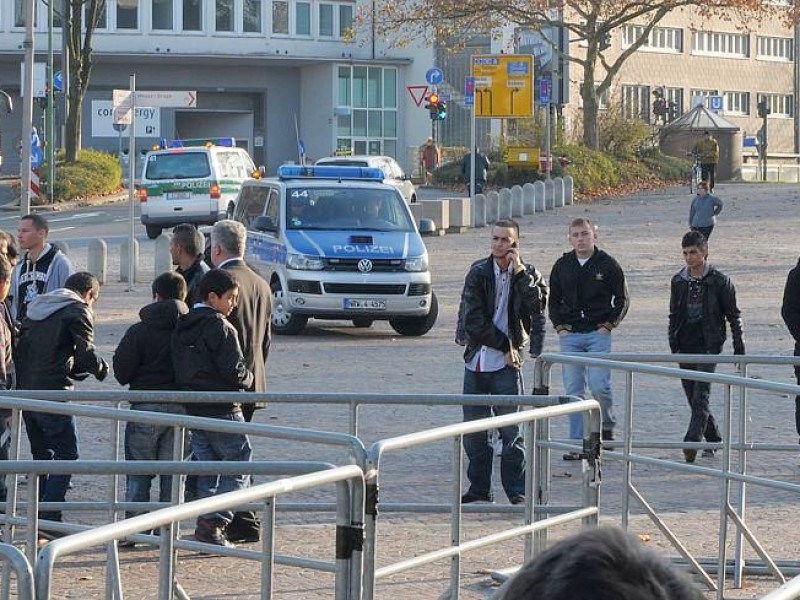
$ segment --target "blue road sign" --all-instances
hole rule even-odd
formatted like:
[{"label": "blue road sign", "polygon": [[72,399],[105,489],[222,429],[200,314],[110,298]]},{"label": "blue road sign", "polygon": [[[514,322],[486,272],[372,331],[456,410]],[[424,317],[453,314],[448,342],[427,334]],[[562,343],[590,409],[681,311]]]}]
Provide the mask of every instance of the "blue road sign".
[{"label": "blue road sign", "polygon": [[710,95],[708,99],[709,110],[714,111],[723,111],[723,96],[719,95]]},{"label": "blue road sign", "polygon": [[541,104],[549,104],[551,101],[551,80],[548,78],[541,77],[543,78],[539,78],[539,100]]},{"label": "blue road sign", "polygon": [[61,70],[59,70],[54,73],[53,78],[53,88],[59,92],[63,92],[63,75]]},{"label": "blue road sign", "polygon": [[425,76],[427,83],[431,85],[438,85],[442,83],[444,79],[443,73],[438,67],[433,67],[428,69]]},{"label": "blue road sign", "polygon": [[474,100],[475,82],[474,77],[469,76],[465,78],[465,82],[464,101],[465,106],[474,106]]}]

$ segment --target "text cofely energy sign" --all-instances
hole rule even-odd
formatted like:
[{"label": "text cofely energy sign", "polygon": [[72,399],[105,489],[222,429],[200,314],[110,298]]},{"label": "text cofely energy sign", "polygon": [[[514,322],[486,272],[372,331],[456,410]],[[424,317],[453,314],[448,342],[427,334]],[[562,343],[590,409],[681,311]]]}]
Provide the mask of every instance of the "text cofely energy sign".
[{"label": "text cofely energy sign", "polygon": [[[91,137],[117,137],[121,134],[113,127],[114,120],[113,116],[114,110],[112,101],[94,100],[91,103]],[[136,107],[135,116],[136,137],[160,137],[161,133],[160,126],[160,109],[156,107]]]},{"label": "text cofely energy sign", "polygon": [[533,55],[511,55],[501,54],[499,55],[473,55],[471,65],[471,72],[475,82],[475,95],[474,104],[476,117],[530,117],[533,113]]}]

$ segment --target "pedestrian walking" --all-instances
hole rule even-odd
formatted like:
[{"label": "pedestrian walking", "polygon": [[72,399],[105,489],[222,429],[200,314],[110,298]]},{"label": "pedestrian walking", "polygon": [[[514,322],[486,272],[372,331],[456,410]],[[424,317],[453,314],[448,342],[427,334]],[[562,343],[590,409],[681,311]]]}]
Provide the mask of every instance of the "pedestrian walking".
[{"label": "pedestrian walking", "polygon": [[716,217],[722,212],[723,206],[722,200],[709,192],[708,182],[703,181],[698,184],[698,191],[691,204],[689,218],[689,226],[691,230],[698,231],[704,235],[709,241],[716,222]]},{"label": "pedestrian walking", "polygon": [[[497,220],[492,229],[490,256],[474,262],[466,276],[462,294],[456,339],[466,347],[464,354],[465,365],[463,394],[518,395],[522,393],[521,369],[525,345],[530,341],[529,352],[537,357],[542,351],[545,324],[544,311],[547,300],[547,287],[540,273],[530,264],[523,262],[519,245],[519,226],[515,220]],[[494,451],[489,442],[488,431],[464,434],[463,444],[469,460],[467,474],[470,489],[461,497],[461,503],[494,502],[491,484]],[[500,428],[502,451],[500,464],[502,486],[511,504],[524,504],[524,444],[517,424]],[[517,412],[519,408],[489,404],[477,406],[463,406],[464,422]]]},{"label": "pedestrian walking", "polygon": [[[794,351],[794,356],[800,356],[800,259],[797,264],[789,273],[785,285],[781,310],[781,315],[791,334],[795,342]],[[800,437],[800,394],[795,397],[795,413],[796,431]],[[800,365],[795,365],[794,370],[798,385],[800,385]]]},{"label": "pedestrian walking", "polygon": [[433,172],[438,169],[441,163],[441,149],[434,141],[432,137],[428,137],[421,150],[421,162],[425,185],[430,186],[433,179]]},{"label": "pedestrian walking", "polygon": [[187,287],[186,303],[190,306],[199,301],[197,290],[198,284],[202,277],[210,268],[204,261],[205,239],[203,234],[192,224],[184,223],[174,227],[170,242],[170,253],[173,265],[177,266],[176,271],[185,279]]},{"label": "pedestrian walking", "polygon": [[[5,302],[10,287],[12,267],[5,256],[0,256],[0,391],[13,389],[14,380],[13,343],[13,324]],[[11,425],[12,409],[0,409],[0,456],[0,460],[8,460],[10,451],[12,430]],[[0,475],[0,502],[5,502],[7,498],[6,475]]]},{"label": "pedestrian walking", "polygon": [[709,186],[709,191],[713,192],[715,185],[715,177],[717,164],[719,160],[719,144],[712,136],[709,130],[703,132],[703,138],[694,145],[692,152],[699,156],[701,171],[701,180],[707,182]]},{"label": "pedestrian walking", "polygon": [[[737,305],[735,287],[730,279],[707,262],[708,252],[707,240],[700,232],[690,231],[683,236],[682,243],[683,256],[686,264],[671,280],[668,335],[670,348],[673,353],[694,354],[720,354],[726,338],[725,320],[729,323],[733,340],[734,354],[745,355],[742,318]],[[684,441],[697,442],[720,442],[722,439],[709,405],[710,383],[682,378],[682,385],[691,410],[691,417]],[[681,362],[680,368],[710,373],[715,371],[716,364],[691,364]],[[688,448],[683,450],[686,463],[694,463],[698,450]],[[703,456],[712,457],[715,451],[708,449],[703,451]]]},{"label": "pedestrian walking", "polygon": [[[618,327],[628,311],[629,297],[624,273],[618,262],[610,255],[596,246],[597,236],[595,223],[586,218],[581,217],[573,220],[569,226],[568,237],[572,250],[558,259],[552,269],[549,280],[550,288],[549,317],[559,337],[559,344],[561,352],[611,352],[612,331]],[[567,395],[585,399],[587,382],[592,397],[600,404],[602,416],[602,439],[613,440],[616,421],[613,410],[613,398],[610,369],[564,364],[562,368],[563,384]],[[569,420],[569,438],[583,439],[583,419],[581,414],[571,414]],[[564,460],[580,460],[580,453],[572,452],[563,455]]]},{"label": "pedestrian walking", "polygon": [[[27,308],[27,316],[22,322],[14,358],[18,390],[69,390],[73,388],[73,381],[80,381],[92,374],[99,381],[105,380],[110,366],[97,354],[94,342],[94,323],[92,310],[99,296],[99,281],[89,272],[78,272],[69,276],[62,288],[33,297]],[[79,454],[75,416],[26,411],[23,414],[32,455],[35,460],[78,460]],[[52,475],[44,474],[39,476],[39,500],[43,502],[64,502],[72,475]],[[61,509],[39,512],[39,518],[53,521],[62,521]]]},{"label": "pedestrian walking", "polygon": [[[487,179],[490,162],[486,155],[476,146],[475,149],[475,156],[474,160],[475,166],[475,193],[483,193]],[[470,193],[470,188],[472,168],[472,154],[468,153],[463,156],[461,168],[463,177],[467,187],[467,193]]]}]

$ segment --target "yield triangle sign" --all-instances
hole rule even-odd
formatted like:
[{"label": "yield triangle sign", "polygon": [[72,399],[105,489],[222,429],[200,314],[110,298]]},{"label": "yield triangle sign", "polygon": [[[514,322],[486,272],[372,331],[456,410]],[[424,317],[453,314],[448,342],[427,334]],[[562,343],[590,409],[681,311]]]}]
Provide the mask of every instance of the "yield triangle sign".
[{"label": "yield triangle sign", "polygon": [[423,101],[427,95],[428,87],[427,85],[411,85],[406,87],[417,107],[421,106]]}]

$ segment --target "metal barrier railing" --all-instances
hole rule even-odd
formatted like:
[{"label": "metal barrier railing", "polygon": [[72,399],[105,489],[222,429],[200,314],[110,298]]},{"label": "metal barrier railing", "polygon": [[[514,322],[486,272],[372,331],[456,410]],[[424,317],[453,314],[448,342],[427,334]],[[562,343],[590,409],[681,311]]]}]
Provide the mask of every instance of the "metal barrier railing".
[{"label": "metal barrier railing", "polygon": [[[631,496],[638,501],[650,518],[689,564],[704,580],[710,589],[716,590],[718,600],[722,600],[726,573],[727,529],[729,519],[735,524],[737,532],[734,573],[734,586],[740,587],[745,566],[742,540],[746,539],[778,581],[784,583],[784,574],[745,523],[746,484],[750,483],[769,488],[800,492],[800,485],[746,475],[746,453],[758,449],[781,450],[796,450],[796,444],[756,444],[747,442],[747,389],[794,395],[800,393],[800,386],[747,378],[747,366],[755,364],[790,365],[800,362],[798,357],[662,354],[545,353],[538,358],[534,370],[535,389],[540,393],[548,393],[550,385],[550,370],[555,363],[606,368],[626,372],[623,452],[604,451],[604,456],[624,462],[622,494],[622,526],[628,528]],[[722,384],[724,401],[722,443],[658,442],[633,442],[633,373]],[[713,581],[708,573],[668,527],[632,482],[632,464],[656,465],[662,468],[695,473],[720,479],[721,490],[720,499],[719,552],[717,558],[717,583]],[[633,454],[634,446],[638,448],[705,448],[722,449],[722,468],[715,469]],[[745,375],[727,375],[642,364],[646,362],[679,362],[684,363],[733,363]],[[740,389],[738,444],[733,439],[731,387]],[[738,507],[734,508],[731,503],[731,482],[741,483]],[[731,451],[739,452],[739,472],[732,470]],[[572,448],[567,444],[550,442],[542,444],[551,448]],[[618,447],[619,443],[610,442],[609,446]]]},{"label": "metal barrier railing", "polygon": [[795,600],[800,599],[800,577],[799,575],[782,586],[762,598],[761,600]]},{"label": "metal barrier railing", "polygon": [[[549,527],[580,519],[586,524],[596,524],[599,512],[598,506],[600,478],[600,433],[601,429],[599,403],[589,400],[519,412],[502,416],[465,422],[382,440],[373,444],[368,450],[367,491],[364,552],[364,600],[373,600],[375,591],[375,585],[379,579],[435,561],[447,558],[451,559],[450,578],[450,600],[458,600],[460,593],[460,557],[462,553],[524,535],[526,539],[525,560],[531,557],[532,535]],[[452,495],[450,517],[452,545],[380,568],[376,568],[378,506],[378,495],[381,459],[386,452],[414,447],[448,439],[453,439]],[[526,487],[525,524],[466,542],[461,542],[461,502],[463,459],[462,447],[464,434],[485,431],[514,424],[522,424],[526,447]],[[536,441],[532,424],[558,416],[587,412],[589,417],[584,420],[584,434],[587,460],[584,464],[582,507],[575,507],[556,517],[548,517],[534,522],[533,502],[535,473],[538,463],[532,459],[536,452]],[[492,396],[493,403],[497,400],[512,397]]]},{"label": "metal barrier railing", "polygon": [[36,600],[34,584],[34,577],[32,568],[29,562],[21,551],[13,545],[4,543],[0,543],[0,560],[2,560],[4,565],[9,565],[16,575],[17,587],[17,600]]}]

